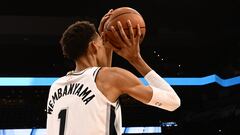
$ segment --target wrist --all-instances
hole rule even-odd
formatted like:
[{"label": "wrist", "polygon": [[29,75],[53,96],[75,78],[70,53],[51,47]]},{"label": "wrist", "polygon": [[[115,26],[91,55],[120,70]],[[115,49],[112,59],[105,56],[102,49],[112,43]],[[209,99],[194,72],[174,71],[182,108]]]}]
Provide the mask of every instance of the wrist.
[{"label": "wrist", "polygon": [[130,64],[137,69],[138,72],[143,76],[144,76],[149,72],[152,70],[148,65],[143,59],[140,55],[139,57],[134,57],[130,60],[129,61]]},{"label": "wrist", "polygon": [[140,54],[137,55],[132,57],[131,57],[128,59],[127,59],[129,63],[133,64],[137,63],[135,64],[142,62],[143,60]]}]

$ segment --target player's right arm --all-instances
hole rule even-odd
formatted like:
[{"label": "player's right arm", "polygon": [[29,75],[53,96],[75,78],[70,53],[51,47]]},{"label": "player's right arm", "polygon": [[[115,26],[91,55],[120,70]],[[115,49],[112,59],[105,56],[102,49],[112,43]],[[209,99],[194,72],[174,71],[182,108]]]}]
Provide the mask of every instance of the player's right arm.
[{"label": "player's right arm", "polygon": [[97,78],[98,86],[102,91],[105,96],[112,102],[116,101],[119,96],[123,94],[126,94],[143,103],[149,105],[161,108],[169,111],[173,111],[177,109],[180,105],[180,100],[176,93],[175,92],[161,77],[156,74],[160,79],[160,81],[159,78],[153,78],[158,80],[156,80],[161,86],[154,85],[154,81],[150,79],[150,81],[147,77],[152,74],[153,71],[150,71],[145,77],[149,84],[148,86],[143,85],[139,79],[139,78],[130,72],[124,69],[115,67],[111,68],[112,67],[105,67],[100,70],[100,71]]},{"label": "player's right arm", "polygon": [[112,44],[113,49],[117,54],[125,59],[137,69],[145,78],[149,85],[150,86],[145,86],[141,83],[137,77],[129,72],[120,69],[116,70],[114,76],[112,80],[109,80],[113,83],[112,85],[116,90],[129,95],[140,101],[149,105],[156,106],[170,111],[174,110],[180,106],[180,99],[172,87],[162,78],[153,70],[149,67],[147,63],[142,59],[140,52],[139,41],[140,41],[141,33],[140,27],[138,24],[137,31],[137,35],[134,35],[132,25],[130,21],[128,21],[129,32],[130,34],[129,38],[127,37],[125,32],[122,27],[121,22],[118,22],[117,26],[119,31],[118,33],[113,26],[111,28],[112,32],[117,40],[121,48],[117,48]]}]

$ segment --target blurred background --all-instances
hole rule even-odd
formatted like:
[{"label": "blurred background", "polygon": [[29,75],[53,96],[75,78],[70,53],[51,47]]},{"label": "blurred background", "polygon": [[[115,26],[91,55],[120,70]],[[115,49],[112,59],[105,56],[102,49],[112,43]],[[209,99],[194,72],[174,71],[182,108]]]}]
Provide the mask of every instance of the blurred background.
[{"label": "blurred background", "polygon": [[[189,78],[195,77],[199,78],[211,75],[216,75],[223,79],[228,79],[240,77],[240,1],[234,0],[217,1],[207,0],[183,0],[185,1],[171,0],[166,1],[154,0],[149,1],[145,0],[90,0],[86,1],[60,1],[53,3],[41,1],[33,1],[29,2],[19,1],[6,1],[0,4],[0,77],[60,77],[66,74],[70,70],[74,69],[73,62],[63,58],[59,42],[62,32],[71,24],[78,20],[88,20],[94,23],[97,28],[102,17],[109,9],[113,9],[124,6],[128,6],[136,9],[144,18],[146,25],[146,35],[141,47],[141,54],[148,64],[163,77],[172,77],[176,78],[180,77]],[[202,85],[177,85],[173,87],[180,97],[182,102],[180,108],[173,112],[169,112],[142,104],[126,95],[121,96],[123,119],[123,126],[127,127],[150,126],[161,126],[163,135],[191,135],[195,134],[216,135],[240,135],[240,82],[227,86],[222,86],[217,83],[213,83]],[[46,108],[49,86],[0,86],[0,129],[13,129],[46,128]],[[113,66],[118,66],[129,70],[141,78],[139,73],[126,61],[120,57],[114,54],[113,59]],[[163,123],[171,123],[176,123],[165,126]]]}]

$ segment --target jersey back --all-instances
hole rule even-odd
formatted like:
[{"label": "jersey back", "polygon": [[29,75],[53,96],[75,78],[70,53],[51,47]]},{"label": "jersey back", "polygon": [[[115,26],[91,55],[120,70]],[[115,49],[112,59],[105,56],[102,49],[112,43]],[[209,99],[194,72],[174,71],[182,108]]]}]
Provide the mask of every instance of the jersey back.
[{"label": "jersey back", "polygon": [[102,68],[98,67],[91,67],[79,72],[73,73],[60,78],[54,82],[51,86],[49,93],[47,104],[47,134],[50,135],[120,135],[122,126],[121,119],[121,108],[118,102],[113,103],[108,100],[97,87],[96,82],[96,78],[98,71]]}]

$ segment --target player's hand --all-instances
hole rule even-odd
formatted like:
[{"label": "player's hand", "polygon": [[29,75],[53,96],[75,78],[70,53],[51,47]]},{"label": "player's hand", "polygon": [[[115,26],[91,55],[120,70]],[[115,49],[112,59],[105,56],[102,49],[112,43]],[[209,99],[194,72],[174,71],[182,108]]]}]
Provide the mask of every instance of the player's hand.
[{"label": "player's hand", "polygon": [[137,31],[136,35],[134,35],[133,28],[131,23],[129,19],[127,22],[129,30],[129,39],[127,36],[124,30],[120,21],[119,21],[117,26],[119,31],[118,33],[116,30],[117,29],[112,26],[111,25],[111,30],[115,38],[116,40],[117,38],[117,45],[113,44],[111,44],[113,48],[114,52],[115,52],[119,55],[125,59],[129,61],[131,61],[133,60],[141,57],[140,52],[140,48],[139,44],[140,44],[141,31],[139,23],[137,26]]},{"label": "player's hand", "polygon": [[104,30],[104,26],[106,22],[110,16],[113,10],[114,9],[110,9],[108,12],[108,13],[105,14],[102,18],[100,22],[100,24],[98,28],[98,31],[101,36],[102,36],[103,30]]}]

